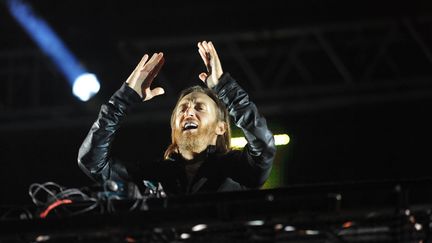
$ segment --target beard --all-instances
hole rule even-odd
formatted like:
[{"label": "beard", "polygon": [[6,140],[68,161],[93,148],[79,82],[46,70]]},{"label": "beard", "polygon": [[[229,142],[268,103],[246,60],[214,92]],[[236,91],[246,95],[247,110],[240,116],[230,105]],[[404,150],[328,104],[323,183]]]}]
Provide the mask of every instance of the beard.
[{"label": "beard", "polygon": [[182,150],[190,151],[195,153],[199,153],[206,149],[211,143],[212,137],[212,131],[214,131],[211,126],[206,126],[208,127],[199,128],[195,131],[182,131],[179,129],[176,131],[175,136],[177,143],[179,149]]}]

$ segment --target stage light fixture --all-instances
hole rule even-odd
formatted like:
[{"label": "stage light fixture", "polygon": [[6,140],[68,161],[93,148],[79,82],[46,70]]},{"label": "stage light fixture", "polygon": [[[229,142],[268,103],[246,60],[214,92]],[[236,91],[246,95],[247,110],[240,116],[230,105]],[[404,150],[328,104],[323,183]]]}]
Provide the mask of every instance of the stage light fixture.
[{"label": "stage light fixture", "polygon": [[266,223],[262,220],[253,220],[246,222],[246,225],[253,226],[261,226],[265,224]]},{"label": "stage light fixture", "polygon": [[285,225],[284,230],[288,232],[292,232],[296,230],[297,229],[293,226],[286,226]]},{"label": "stage light fixture", "polygon": [[83,73],[74,80],[72,91],[73,89],[73,94],[81,100],[83,101],[87,101],[88,100],[99,91],[100,87],[100,85],[95,75],[90,73]]},{"label": "stage light fixture", "polygon": [[197,232],[197,231],[201,231],[207,229],[208,226],[205,224],[198,224],[192,227],[192,231]]}]

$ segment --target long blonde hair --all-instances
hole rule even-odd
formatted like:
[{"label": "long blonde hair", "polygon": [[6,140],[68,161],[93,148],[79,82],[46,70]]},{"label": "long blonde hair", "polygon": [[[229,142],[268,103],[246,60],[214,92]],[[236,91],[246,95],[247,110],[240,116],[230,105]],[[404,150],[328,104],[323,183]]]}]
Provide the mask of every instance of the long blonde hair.
[{"label": "long blonde hair", "polygon": [[208,88],[205,88],[197,85],[189,88],[185,89],[181,92],[175,107],[172,113],[170,122],[171,126],[171,143],[166,150],[164,154],[164,158],[167,159],[171,157],[174,153],[179,153],[177,144],[175,140],[175,114],[180,101],[182,100],[182,98],[191,93],[197,92],[202,93],[206,95],[212,99],[216,103],[217,111],[217,121],[223,121],[226,125],[226,130],[224,134],[217,136],[216,147],[216,152],[221,153],[227,153],[230,149],[231,132],[230,125],[230,121],[229,117],[228,112],[224,104],[220,101],[215,92]]}]

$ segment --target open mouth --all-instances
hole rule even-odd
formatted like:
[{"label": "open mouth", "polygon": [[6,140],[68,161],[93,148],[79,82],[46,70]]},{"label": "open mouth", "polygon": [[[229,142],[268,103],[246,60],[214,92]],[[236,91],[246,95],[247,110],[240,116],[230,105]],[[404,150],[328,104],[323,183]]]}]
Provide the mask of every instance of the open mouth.
[{"label": "open mouth", "polygon": [[198,125],[196,123],[192,122],[185,122],[185,123],[183,127],[183,131],[189,130],[193,130],[198,128]]}]

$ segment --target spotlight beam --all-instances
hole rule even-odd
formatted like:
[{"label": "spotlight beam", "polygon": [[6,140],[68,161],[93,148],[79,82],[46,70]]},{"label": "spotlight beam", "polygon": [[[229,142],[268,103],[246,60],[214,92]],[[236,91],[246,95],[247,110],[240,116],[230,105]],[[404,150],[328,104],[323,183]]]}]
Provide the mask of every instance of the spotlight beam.
[{"label": "spotlight beam", "polygon": [[[11,14],[25,31],[27,32],[37,45],[53,62],[59,69],[73,88],[74,94],[76,96],[82,101],[86,101],[98,92],[100,88],[100,84],[95,75],[88,73],[62,41],[47,23],[42,18],[38,17],[29,4],[21,0],[6,0],[5,2]],[[77,81],[81,81],[77,87]]]}]

